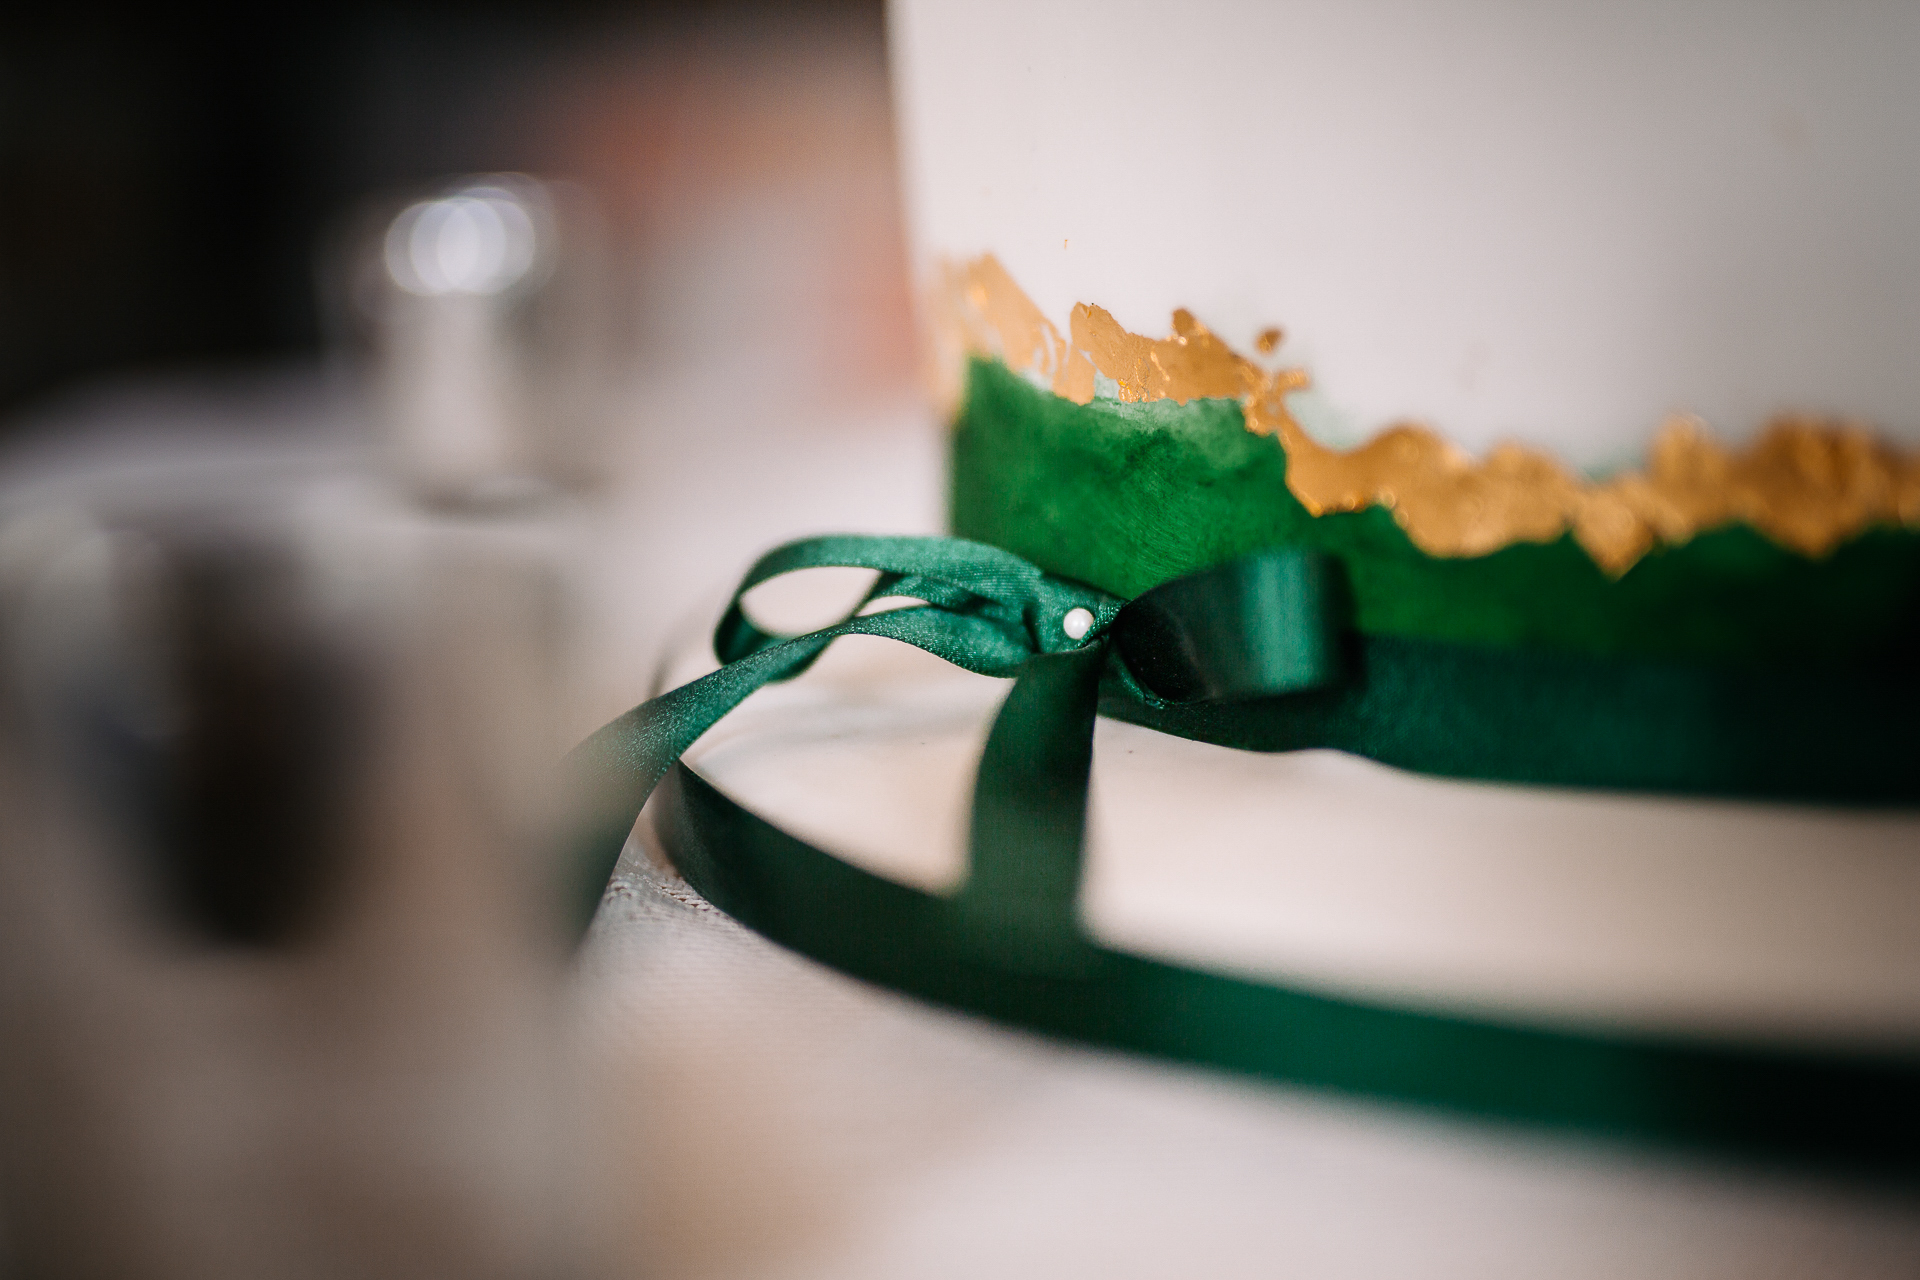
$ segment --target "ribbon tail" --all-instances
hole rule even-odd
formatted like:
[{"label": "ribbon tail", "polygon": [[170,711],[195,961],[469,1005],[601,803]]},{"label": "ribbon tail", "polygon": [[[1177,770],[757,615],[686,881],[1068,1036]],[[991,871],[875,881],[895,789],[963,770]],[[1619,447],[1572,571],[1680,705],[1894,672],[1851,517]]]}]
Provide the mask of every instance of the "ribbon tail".
[{"label": "ribbon tail", "polygon": [[999,675],[1011,670],[1028,652],[1009,630],[990,618],[962,616],[927,606],[851,618],[834,626],[780,642],[738,658],[706,676],[649,700],[604,726],[570,752],[562,765],[570,824],[564,846],[572,855],[568,902],[580,936],[585,933],[634,824],[651,793],[676,760],[712,726],[762,686],[800,674],[835,640],[847,634],[873,635],[910,644],[970,670]]},{"label": "ribbon tail", "polygon": [[572,851],[573,880],[567,900],[579,934],[584,934],[601,899],[627,839],[645,803],[668,769],[705,731],[762,686],[793,674],[808,665],[842,630],[835,628],[799,637],[730,664],[699,679],[651,699],[602,727],[570,752],[562,764],[570,821],[565,847]]},{"label": "ribbon tail", "polygon": [[1034,655],[1024,664],[993,725],[979,765],[973,799],[968,879],[952,905],[963,935],[986,944],[993,963],[1044,972],[1078,968],[1093,952],[1077,920],[1095,716],[1108,647],[1102,643],[1066,653]]}]

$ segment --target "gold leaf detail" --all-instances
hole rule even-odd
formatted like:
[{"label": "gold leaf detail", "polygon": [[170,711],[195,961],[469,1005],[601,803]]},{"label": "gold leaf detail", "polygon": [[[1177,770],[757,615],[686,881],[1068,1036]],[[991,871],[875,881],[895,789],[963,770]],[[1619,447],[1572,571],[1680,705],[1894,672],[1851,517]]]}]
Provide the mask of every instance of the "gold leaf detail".
[{"label": "gold leaf detail", "polygon": [[[1659,544],[1679,545],[1701,532],[1741,520],[1784,547],[1817,558],[1873,525],[1920,526],[1920,455],[1903,455],[1857,425],[1794,416],[1776,419],[1751,446],[1735,453],[1712,439],[1698,419],[1683,415],[1668,422],[1650,450],[1646,470],[1595,482],[1575,476],[1547,454],[1514,444],[1500,445],[1480,462],[1421,424],[1397,423],[1351,451],[1325,447],[1302,430],[1286,409],[1285,395],[1311,385],[1304,369],[1267,370],[1240,355],[1185,309],[1174,311],[1171,335],[1158,340],[1131,333],[1100,306],[1078,303],[1069,317],[1069,338],[1063,337],[991,254],[958,267],[943,265],[933,305],[939,359],[956,372],[967,354],[995,355],[1016,371],[1034,373],[1056,393],[1083,405],[1096,395],[1096,375],[1112,380],[1122,401],[1237,399],[1249,432],[1276,435],[1288,458],[1287,486],[1312,515],[1386,507],[1418,548],[1438,557],[1478,557],[1518,542],[1549,542],[1569,531],[1601,569],[1617,577]],[[1278,347],[1282,332],[1269,328],[1255,342],[1263,354]]]}]

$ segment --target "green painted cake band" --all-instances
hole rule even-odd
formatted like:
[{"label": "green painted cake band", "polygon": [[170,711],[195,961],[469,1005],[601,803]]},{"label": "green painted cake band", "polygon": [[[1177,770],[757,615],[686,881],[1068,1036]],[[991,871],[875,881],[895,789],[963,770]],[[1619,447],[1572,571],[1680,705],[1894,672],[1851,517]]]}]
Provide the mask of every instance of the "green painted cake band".
[{"label": "green painted cake band", "polygon": [[1662,660],[1907,666],[1920,646],[1920,534],[1904,529],[1873,529],[1817,561],[1781,547],[1745,525],[1729,526],[1650,553],[1618,579],[1607,577],[1568,535],[1548,544],[1519,544],[1476,558],[1437,558],[1417,549],[1385,509],[1311,516],[1285,485],[1286,457],[1276,440],[1248,433],[1238,403],[1228,400],[1075,403],[1035,387],[997,362],[975,359],[952,441],[952,528],[956,535],[1004,547],[1052,573],[1127,598],[1169,580],[1262,548],[1299,547],[1332,553],[1345,565],[1358,630],[1367,635]]}]

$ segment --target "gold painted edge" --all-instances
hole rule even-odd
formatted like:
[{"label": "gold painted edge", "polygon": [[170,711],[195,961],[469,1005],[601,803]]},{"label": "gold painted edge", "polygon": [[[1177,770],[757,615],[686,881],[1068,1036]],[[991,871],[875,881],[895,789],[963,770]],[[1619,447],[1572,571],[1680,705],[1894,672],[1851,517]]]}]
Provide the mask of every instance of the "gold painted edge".
[{"label": "gold painted edge", "polygon": [[[1385,506],[1419,549],[1437,557],[1478,557],[1518,542],[1550,542],[1568,530],[1602,570],[1617,578],[1657,545],[1678,545],[1707,530],[1743,521],[1782,546],[1816,559],[1872,525],[1920,526],[1920,454],[1902,454],[1856,423],[1799,416],[1778,417],[1744,450],[1724,447],[1693,416],[1676,416],[1662,427],[1643,470],[1596,481],[1580,477],[1543,452],[1505,443],[1479,461],[1422,424],[1397,422],[1352,451],[1323,446],[1302,430],[1286,408],[1285,395],[1311,384],[1302,368],[1270,369],[1239,354],[1185,309],[1174,311],[1170,336],[1156,340],[1129,332],[1099,305],[1076,304],[1064,337],[990,253],[961,264],[940,262],[932,298],[936,389],[946,405],[957,403],[959,372],[970,355],[992,356],[1081,405],[1095,398],[1096,376],[1111,380],[1121,401],[1237,399],[1249,432],[1276,436],[1288,459],[1287,486],[1312,515]],[[1267,329],[1256,344],[1264,353],[1278,344],[1279,331]]]}]

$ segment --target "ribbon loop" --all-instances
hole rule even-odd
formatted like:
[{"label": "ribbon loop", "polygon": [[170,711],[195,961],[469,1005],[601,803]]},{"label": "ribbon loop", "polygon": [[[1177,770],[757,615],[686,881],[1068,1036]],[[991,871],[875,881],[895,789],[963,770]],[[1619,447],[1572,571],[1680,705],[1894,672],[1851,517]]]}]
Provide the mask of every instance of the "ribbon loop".
[{"label": "ribbon loop", "polygon": [[[590,919],[635,819],[665,772],[705,731],[759,687],[803,674],[835,638],[853,633],[881,636],[906,642],[977,674],[1016,677],[1033,656],[1085,649],[1094,656],[1080,665],[1096,670],[1106,651],[1099,631],[1117,614],[1121,602],[1091,589],[1047,578],[1033,565],[1000,549],[959,539],[838,535],[791,542],[764,555],[745,575],[715,630],[714,649],[722,669],[644,703],[606,726],[573,750],[564,766],[573,792],[582,928]],[[850,617],[802,636],[781,636],[761,629],[746,616],[740,601],[754,586],[787,573],[830,566],[876,569],[880,576]],[[858,610],[878,598],[896,594],[925,599],[927,606],[863,615]],[[1075,638],[1062,624],[1074,607],[1087,609],[1096,620],[1091,630]]]},{"label": "ribbon loop", "polygon": [[754,587],[773,578],[809,568],[864,568],[878,570],[881,576],[861,604],[886,595],[910,595],[948,611],[994,617],[1017,627],[1041,592],[1043,574],[1029,563],[997,548],[960,539],[925,537],[866,537],[854,535],[831,535],[788,543],[760,558],[743,578],[715,631],[715,652],[720,662],[730,662],[785,639],[754,626],[741,607],[742,597]]},{"label": "ribbon loop", "polygon": [[1147,693],[1171,703],[1224,702],[1323,688],[1340,677],[1344,592],[1337,562],[1315,551],[1287,550],[1253,554],[1149,590],[1120,610],[1112,629],[1114,644],[1129,671]]}]

